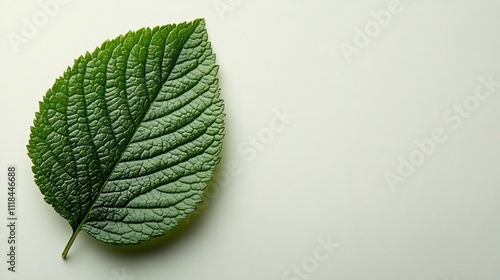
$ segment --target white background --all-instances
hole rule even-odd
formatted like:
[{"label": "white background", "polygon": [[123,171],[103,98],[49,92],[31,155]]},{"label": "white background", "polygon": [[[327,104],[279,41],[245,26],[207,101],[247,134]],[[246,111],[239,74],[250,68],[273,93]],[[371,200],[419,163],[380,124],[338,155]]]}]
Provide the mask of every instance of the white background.
[{"label": "white background", "polygon": [[[49,14],[35,1],[2,0],[0,6],[0,187],[0,240],[0,279],[65,279],[140,280],[173,279],[220,279],[473,280],[500,279],[500,86],[493,87],[494,92],[482,100],[473,97],[481,77],[500,82],[500,1],[460,1],[400,0],[399,5],[389,0],[366,1],[241,1],[237,0],[131,1],[66,0],[65,4],[57,2]],[[205,209],[180,230],[139,246],[117,247],[100,243],[84,233],[79,234],[65,261],[59,256],[71,234],[70,226],[46,203],[34,182],[25,148],[38,102],[55,80],[80,55],[129,30],[191,20],[205,17],[210,39],[220,65],[219,75],[227,116],[223,158],[211,186]],[[7,272],[6,169],[11,163],[18,167],[18,273]],[[423,159],[415,142],[430,138],[436,129],[445,135]],[[392,188],[384,176],[389,172],[399,176],[398,167],[414,155],[413,174],[408,170]],[[372,16],[389,6],[399,7],[381,27]],[[463,118],[453,111],[455,104],[464,104],[471,110]],[[362,41],[355,28],[363,29],[372,27],[368,43]],[[322,248],[320,240],[336,243],[338,247],[329,252]],[[284,110],[291,116],[285,123],[273,120]],[[23,35],[26,22],[37,23],[36,30]],[[347,56],[340,47],[348,44],[359,49]],[[25,38],[22,43],[11,43],[12,34]],[[252,137],[257,137],[259,151],[249,143]]]}]

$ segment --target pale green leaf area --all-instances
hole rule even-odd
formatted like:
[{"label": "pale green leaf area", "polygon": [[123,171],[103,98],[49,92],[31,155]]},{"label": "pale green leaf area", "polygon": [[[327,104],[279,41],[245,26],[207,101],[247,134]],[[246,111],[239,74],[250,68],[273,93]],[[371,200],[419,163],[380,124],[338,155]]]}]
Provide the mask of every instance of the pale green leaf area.
[{"label": "pale green leaf area", "polygon": [[35,180],[47,202],[72,225],[73,233],[63,253],[64,258],[77,235],[82,229],[97,240],[118,245],[135,244],[162,235],[178,225],[179,221],[195,210],[203,195],[206,183],[212,176],[220,157],[224,126],[223,101],[219,98],[218,71],[203,19],[198,19],[192,22],[141,29],[105,42],[94,51],[78,58],[45,94],[32,128],[27,152],[32,160]]}]

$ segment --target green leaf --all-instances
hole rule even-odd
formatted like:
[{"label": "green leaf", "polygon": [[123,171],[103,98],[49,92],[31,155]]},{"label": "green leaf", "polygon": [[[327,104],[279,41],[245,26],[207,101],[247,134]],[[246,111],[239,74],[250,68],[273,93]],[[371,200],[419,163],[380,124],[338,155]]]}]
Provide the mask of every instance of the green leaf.
[{"label": "green leaf", "polygon": [[224,125],[223,101],[219,98],[218,71],[208,38],[203,18],[193,22],[142,29],[105,42],[92,53],[79,57],[46,94],[31,128],[28,153],[32,161],[35,180],[47,202],[72,225],[73,233],[63,253],[64,258],[78,233],[82,230],[100,241],[118,245],[139,243],[164,234],[195,209],[220,157]]}]

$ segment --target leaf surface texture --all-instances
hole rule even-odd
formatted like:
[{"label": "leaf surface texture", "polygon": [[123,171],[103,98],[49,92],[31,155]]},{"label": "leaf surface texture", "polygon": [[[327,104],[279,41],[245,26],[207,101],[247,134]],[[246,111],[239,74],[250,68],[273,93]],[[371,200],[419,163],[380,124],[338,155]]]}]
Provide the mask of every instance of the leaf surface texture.
[{"label": "leaf surface texture", "polygon": [[206,183],[211,177],[220,157],[224,126],[223,101],[219,98],[218,70],[205,27],[204,20],[199,19],[192,22],[141,29],[107,41],[94,51],[78,58],[47,92],[36,115],[28,146],[28,153],[32,160],[35,180],[46,200],[73,227],[72,241],[81,229],[100,241],[119,245],[135,244],[163,234],[177,225],[201,200]]}]

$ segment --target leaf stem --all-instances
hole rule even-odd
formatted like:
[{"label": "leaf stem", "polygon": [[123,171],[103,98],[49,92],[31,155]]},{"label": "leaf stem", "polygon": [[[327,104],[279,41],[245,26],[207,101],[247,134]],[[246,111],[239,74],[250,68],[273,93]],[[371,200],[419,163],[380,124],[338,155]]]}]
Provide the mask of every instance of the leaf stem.
[{"label": "leaf stem", "polygon": [[66,259],[67,253],[68,255],[69,250],[77,236],[81,228],[81,224],[76,230],[74,230],[72,235],[66,246],[63,251],[61,256],[62,256],[63,259]]}]

